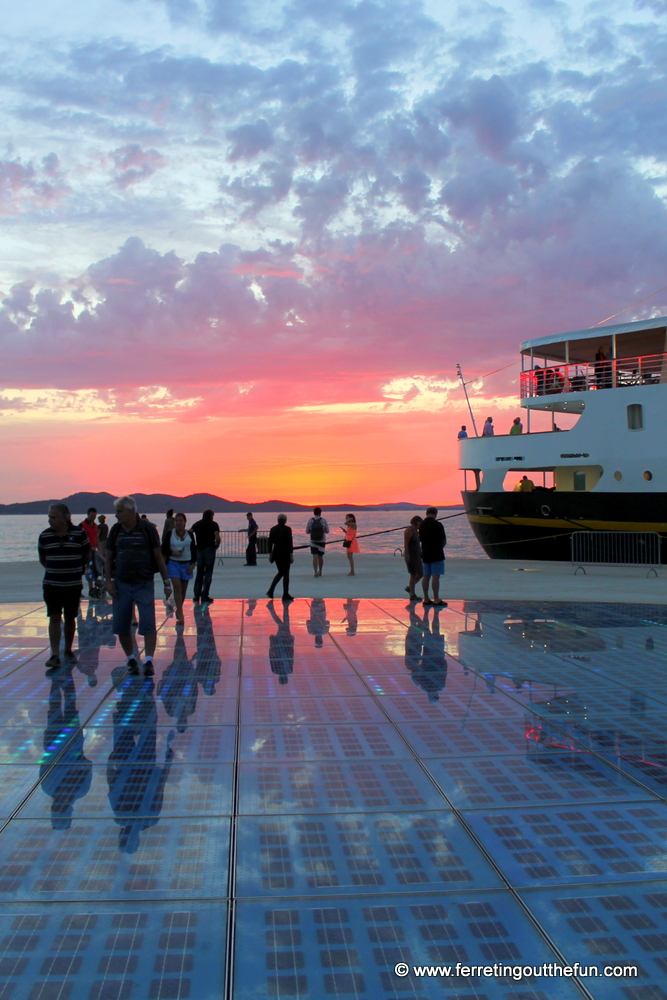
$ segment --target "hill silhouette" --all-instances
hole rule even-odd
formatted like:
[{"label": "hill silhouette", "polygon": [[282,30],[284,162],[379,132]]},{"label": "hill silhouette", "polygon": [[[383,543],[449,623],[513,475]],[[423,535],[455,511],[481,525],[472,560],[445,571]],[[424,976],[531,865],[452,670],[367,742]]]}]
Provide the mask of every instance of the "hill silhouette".
[{"label": "hill silhouette", "polygon": [[[196,493],[181,497],[168,494],[155,493],[151,494],[134,493],[141,512],[153,513],[171,508],[190,513],[200,511],[210,507],[218,514],[251,511],[256,512],[311,511],[313,506],[295,503],[291,501],[275,499],[258,502],[251,502],[244,500],[230,500],[207,493]],[[84,514],[89,507],[96,507],[99,513],[113,514],[113,494],[106,492],[78,492],[68,496],[18,503],[0,504],[0,515],[19,514],[46,514],[50,505],[55,502],[65,502],[73,514]],[[367,505],[347,504],[326,504],[321,501],[320,506],[328,511],[421,510],[424,506],[406,502]]]}]

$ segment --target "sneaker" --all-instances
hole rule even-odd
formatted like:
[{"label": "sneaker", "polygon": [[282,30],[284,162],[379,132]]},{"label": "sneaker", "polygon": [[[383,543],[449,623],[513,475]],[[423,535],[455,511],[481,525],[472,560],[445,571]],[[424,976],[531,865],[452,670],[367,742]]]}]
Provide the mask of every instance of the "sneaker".
[{"label": "sneaker", "polygon": [[49,669],[53,669],[61,667],[61,661],[59,655],[53,653],[46,661],[45,666]]},{"label": "sneaker", "polygon": [[214,599],[208,596],[201,598],[201,604],[205,603],[210,604],[214,603]]},{"label": "sneaker", "polygon": [[283,595],[282,600],[285,601],[290,601],[294,600],[294,599],[291,595],[287,594],[285,595]]},{"label": "sneaker", "polygon": [[129,673],[133,675],[139,675],[139,664],[136,657],[130,657],[127,661],[127,668]]},{"label": "sneaker", "polygon": [[71,650],[64,652],[64,658],[65,663],[69,663],[73,664],[77,662],[77,657],[75,653]]},{"label": "sneaker", "polygon": [[201,599],[200,598],[199,596],[194,596],[192,599],[193,603],[195,604],[199,603]]},{"label": "sneaker", "polygon": [[268,592],[267,590],[266,595],[270,600],[273,600],[273,593],[269,591]]},{"label": "sneaker", "polygon": [[144,676],[154,676],[154,667],[153,660],[150,658],[144,660]]}]

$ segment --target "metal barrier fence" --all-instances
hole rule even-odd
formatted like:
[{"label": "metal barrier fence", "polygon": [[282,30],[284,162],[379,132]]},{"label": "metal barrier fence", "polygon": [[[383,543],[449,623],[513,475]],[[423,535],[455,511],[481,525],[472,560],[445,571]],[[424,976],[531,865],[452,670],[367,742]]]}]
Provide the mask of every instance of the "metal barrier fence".
[{"label": "metal barrier fence", "polygon": [[[221,538],[221,544],[216,553],[217,558],[240,558],[245,556],[248,540],[246,531],[234,531],[224,530],[220,532]],[[257,531],[257,554],[259,557],[268,556],[268,537],[269,531],[263,530]]]},{"label": "metal barrier fence", "polygon": [[650,566],[647,576],[652,573],[657,577],[657,568],[660,564],[660,551],[661,539],[659,534],[655,532],[592,531],[578,531],[571,534],[571,553],[572,565],[576,565],[575,576],[580,570],[585,574],[584,563],[591,565],[627,565]]}]

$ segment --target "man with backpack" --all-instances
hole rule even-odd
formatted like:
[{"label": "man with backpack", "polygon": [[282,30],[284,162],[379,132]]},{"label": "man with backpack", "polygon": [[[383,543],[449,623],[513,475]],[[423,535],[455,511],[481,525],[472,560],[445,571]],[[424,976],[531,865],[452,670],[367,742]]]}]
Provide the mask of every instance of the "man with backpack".
[{"label": "man with backpack", "polygon": [[105,558],[105,576],[106,588],[113,600],[113,629],[127,657],[127,667],[131,674],[139,674],[139,664],[135,655],[131,629],[133,604],[137,607],[139,618],[138,633],[144,637],[144,672],[148,677],[154,674],[153,659],[156,643],[154,574],[159,571],[164,581],[165,598],[170,596],[172,587],[162,554],[158,533],[154,525],[138,516],[136,500],[129,495],[113,501],[117,523],[111,528],[107,542]]},{"label": "man with backpack", "polygon": [[325,539],[325,535],[329,533],[329,527],[327,522],[322,516],[321,507],[315,507],[313,511],[313,517],[309,519],[306,529],[306,533],[310,535],[310,549],[313,560],[314,577],[322,576],[323,560],[326,546]]}]

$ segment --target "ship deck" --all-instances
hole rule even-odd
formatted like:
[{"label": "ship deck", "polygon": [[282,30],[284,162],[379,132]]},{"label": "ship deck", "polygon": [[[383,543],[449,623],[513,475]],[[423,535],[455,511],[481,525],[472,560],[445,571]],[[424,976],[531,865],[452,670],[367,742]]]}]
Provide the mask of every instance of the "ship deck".
[{"label": "ship deck", "polygon": [[[0,604],[1,757],[0,996],[18,1000],[106,1000],[354,997],[360,1000],[453,998],[655,1000],[663,998],[667,960],[667,747],[665,738],[667,610],[664,606],[483,601],[454,602],[439,612],[391,599],[314,600],[291,604],[228,600],[189,613],[180,635],[169,618],[160,623],[155,679],[129,677],[111,631],[107,605],[88,609],[80,624],[78,665],[45,678],[46,620],[40,603]],[[467,975],[455,966],[575,966],[638,965],[639,978],[514,978],[505,971]],[[417,976],[412,967],[436,964],[450,969],[449,975]],[[410,969],[405,978],[394,971],[404,961]]]}]

